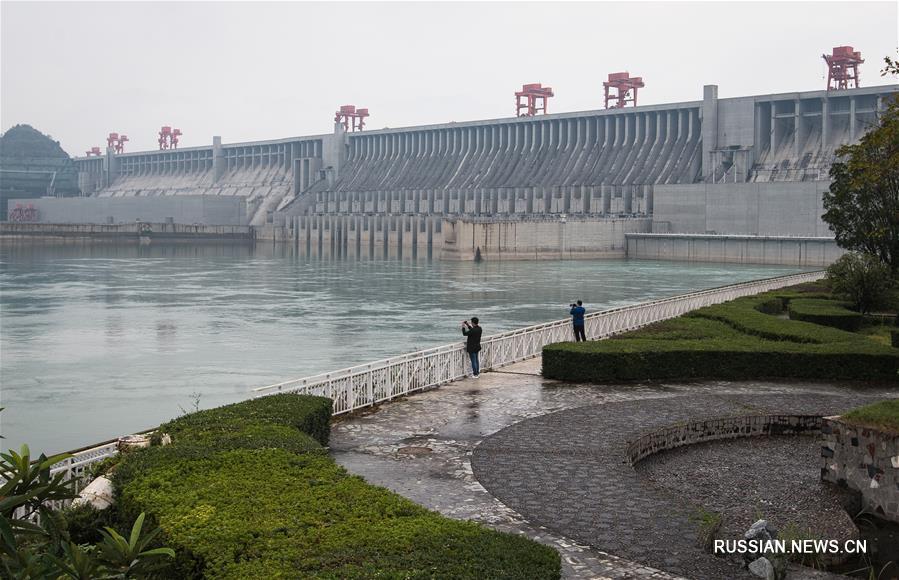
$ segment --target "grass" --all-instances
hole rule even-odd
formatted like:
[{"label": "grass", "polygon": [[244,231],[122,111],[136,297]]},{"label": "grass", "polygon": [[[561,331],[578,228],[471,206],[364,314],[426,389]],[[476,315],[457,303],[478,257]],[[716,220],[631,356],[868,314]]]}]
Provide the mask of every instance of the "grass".
[{"label": "grass", "polygon": [[689,518],[700,526],[697,535],[697,542],[702,549],[708,552],[713,552],[714,541],[721,526],[723,519],[720,513],[707,510],[700,506]]},{"label": "grass", "polygon": [[846,422],[854,425],[870,427],[895,433],[899,433],[899,399],[890,399],[854,409],[842,415],[841,419]]}]

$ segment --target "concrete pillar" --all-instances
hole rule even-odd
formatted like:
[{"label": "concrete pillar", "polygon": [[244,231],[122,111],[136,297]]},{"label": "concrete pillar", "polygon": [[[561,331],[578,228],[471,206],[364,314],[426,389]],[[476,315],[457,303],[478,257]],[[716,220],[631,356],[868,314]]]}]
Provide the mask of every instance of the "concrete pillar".
[{"label": "concrete pillar", "polygon": [[776,101],[771,101],[770,114],[770,147],[769,149],[772,154],[774,153],[778,145],[777,140],[777,126],[776,105]]},{"label": "concrete pillar", "polygon": [[821,134],[822,144],[821,142],[822,149],[826,149],[829,141],[830,133],[830,113],[829,100],[826,96],[822,98],[822,116],[821,120],[822,124]]},{"label": "concrete pillar", "polygon": [[850,96],[849,126],[850,139],[850,143],[854,143],[856,138],[856,100],[854,96]]},{"label": "concrete pillar", "polygon": [[325,168],[330,167],[335,178],[339,175],[340,170],[346,159],[346,152],[347,136],[344,128],[341,123],[337,122],[334,125],[334,133],[323,137],[322,161]]},{"label": "concrete pillar", "polygon": [[213,139],[212,151],[213,161],[213,183],[218,183],[225,173],[225,163],[222,146],[222,140],[221,136],[214,136]]},{"label": "concrete pillar", "polygon": [[104,187],[109,185],[115,181],[118,176],[119,171],[118,162],[113,147],[107,147],[104,159]]},{"label": "concrete pillar", "polygon": [[718,146],[717,138],[718,134],[718,89],[717,85],[705,85],[703,91],[702,118],[702,153],[703,175],[707,177],[710,176],[713,170],[712,159],[712,153]]},{"label": "concrete pillar", "polygon": [[798,160],[800,155],[801,138],[802,128],[802,120],[801,101],[797,98],[794,102],[794,141],[793,145],[794,149],[794,158]]}]

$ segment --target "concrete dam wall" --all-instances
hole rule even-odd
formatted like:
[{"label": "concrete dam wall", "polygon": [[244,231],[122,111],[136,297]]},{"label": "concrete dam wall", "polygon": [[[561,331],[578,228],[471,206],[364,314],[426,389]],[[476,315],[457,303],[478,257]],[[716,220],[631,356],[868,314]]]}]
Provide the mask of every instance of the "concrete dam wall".
[{"label": "concrete dam wall", "polygon": [[301,190],[306,189],[312,182],[314,170],[319,169],[322,152],[322,140],[312,137],[246,144],[222,146],[220,138],[215,138],[212,146],[153,152],[128,153],[115,155],[108,151],[105,158],[83,158],[78,160],[83,169],[80,179],[83,188],[94,197],[126,198],[131,197],[190,196],[220,196],[241,198],[245,203],[246,224],[264,225],[267,215],[287,206]]},{"label": "concrete dam wall", "polygon": [[[527,216],[586,217],[593,219],[652,218],[653,231],[726,235],[829,236],[820,218],[820,200],[837,147],[858,140],[899,91],[899,85],[831,91],[813,91],[719,99],[717,85],[704,86],[701,101],[347,133],[338,123],[333,134],[225,145],[216,137],[211,147],[107,155],[76,160],[82,192],[96,197],[229,196],[244,201],[247,224],[299,229],[296,216],[420,215],[461,219],[487,217],[519,219],[518,232],[530,227]],[[272,239],[303,239],[301,232],[272,232]],[[623,238],[598,251],[626,246]],[[504,255],[516,255],[516,248],[503,246]]]}]

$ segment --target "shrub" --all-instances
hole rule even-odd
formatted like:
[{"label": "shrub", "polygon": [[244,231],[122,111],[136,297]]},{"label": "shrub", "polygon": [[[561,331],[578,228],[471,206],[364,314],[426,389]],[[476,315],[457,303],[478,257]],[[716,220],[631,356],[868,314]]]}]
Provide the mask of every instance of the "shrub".
[{"label": "shrub", "polygon": [[891,345],[894,347],[899,348],[899,331],[891,331]]},{"label": "shrub", "polygon": [[173,443],[127,454],[112,475],[119,494],[119,511],[125,515],[146,511],[163,531],[166,543],[177,549],[177,561],[168,572],[170,577],[231,579],[260,578],[435,578],[560,578],[560,557],[556,551],[519,536],[492,531],[478,524],[449,519],[350,474],[331,460],[320,446],[327,442],[332,402],[325,398],[294,395],[277,395],[183,416],[160,427],[172,435]]},{"label": "shrub", "polygon": [[232,432],[242,430],[249,424],[271,424],[292,427],[311,436],[323,446],[327,446],[330,432],[330,421],[332,413],[331,400],[324,397],[290,394],[279,394],[250,400],[234,404],[188,414],[160,426],[159,430],[164,433],[169,433],[175,441],[181,437],[197,440],[202,439],[214,439]]},{"label": "shrub", "polygon": [[504,578],[559,578],[559,556],[554,550],[523,538],[488,530],[476,524],[447,519],[385,489],[369,485],[321,455],[298,455],[281,450],[230,450],[205,459],[182,460],[150,471],[123,489],[122,499],[132,510],[142,506],[155,514],[171,545],[179,547],[201,564],[204,578],[326,577],[331,578],[405,577]]},{"label": "shrub", "polygon": [[762,378],[846,379],[896,380],[899,363],[899,354],[868,339],[862,339],[871,344],[858,344],[848,347],[843,344],[801,345],[768,341],[711,339],[689,341],[647,340],[612,340],[589,343],[558,343],[543,348],[543,373],[545,377],[578,382],[601,382],[617,380],[717,378],[735,380]]},{"label": "shrub", "polygon": [[860,329],[864,321],[863,315],[858,312],[849,309],[850,303],[821,299],[794,299],[789,304],[789,319],[798,320],[841,329],[850,332],[854,332]]},{"label": "shrub", "polygon": [[788,322],[759,311],[757,306],[770,300],[771,294],[763,294],[757,296],[740,298],[726,303],[703,308],[684,315],[688,317],[713,319],[726,323],[741,333],[755,336],[766,340],[816,344],[844,341],[852,338],[846,336],[844,332],[810,323],[798,321]]},{"label": "shrub", "polygon": [[[896,380],[899,369],[899,352],[864,336],[809,322],[781,319],[761,311],[776,312],[776,300],[782,301],[783,291],[738,299],[727,303],[700,309],[684,316],[648,326],[608,340],[547,345],[543,351],[543,372],[545,377],[565,380],[599,382],[617,380],[718,378],[727,379],[775,378]],[[790,306],[803,312],[815,305],[815,299],[790,297]],[[830,301],[838,309],[840,304]]]},{"label": "shrub", "polygon": [[834,294],[850,301],[855,309],[864,314],[875,308],[883,306],[889,297],[889,291],[892,285],[892,281],[890,268],[875,256],[869,254],[847,253],[827,268],[827,278],[833,289]]}]

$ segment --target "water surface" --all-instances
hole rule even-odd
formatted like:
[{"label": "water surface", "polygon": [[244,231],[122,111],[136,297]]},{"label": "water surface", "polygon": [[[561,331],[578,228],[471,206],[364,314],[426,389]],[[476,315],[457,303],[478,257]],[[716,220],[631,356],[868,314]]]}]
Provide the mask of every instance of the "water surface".
[{"label": "water surface", "polygon": [[487,335],[567,316],[567,305],[580,297],[590,312],[709,287],[795,272],[793,267],[617,260],[472,263],[390,259],[372,260],[310,258],[267,246],[101,246],[42,247],[9,245],[0,249],[0,386],[4,410],[0,415],[4,449],[27,442],[33,449],[56,453],[154,426],[192,407],[197,395],[202,409],[249,397],[252,388],[460,340],[459,321],[478,315]]}]

